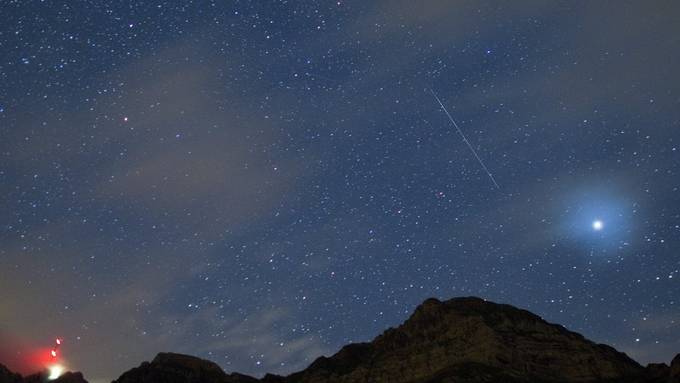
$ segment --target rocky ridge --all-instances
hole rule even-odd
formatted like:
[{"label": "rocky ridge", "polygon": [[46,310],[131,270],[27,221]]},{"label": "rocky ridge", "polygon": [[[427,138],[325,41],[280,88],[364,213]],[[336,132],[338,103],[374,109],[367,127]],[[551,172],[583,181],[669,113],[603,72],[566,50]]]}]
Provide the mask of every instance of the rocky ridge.
[{"label": "rocky ridge", "polygon": [[[643,367],[626,355],[609,346],[595,343],[559,325],[549,323],[533,313],[507,305],[493,303],[477,298],[454,298],[444,302],[434,299],[428,299],[416,309],[412,316],[399,327],[389,329],[370,342],[347,345],[331,357],[320,357],[304,370],[284,377],[269,374],[260,379],[236,373],[227,374],[215,363],[190,356],[171,353],[160,353],[150,362],[145,362],[121,375],[114,383],[349,383],[361,382],[382,383],[525,382],[550,383],[595,382],[680,383],[680,354],[668,365],[661,363]],[[0,383],[37,383],[46,377],[39,375],[23,378],[0,366]],[[77,372],[60,377],[55,383],[87,383]]]}]

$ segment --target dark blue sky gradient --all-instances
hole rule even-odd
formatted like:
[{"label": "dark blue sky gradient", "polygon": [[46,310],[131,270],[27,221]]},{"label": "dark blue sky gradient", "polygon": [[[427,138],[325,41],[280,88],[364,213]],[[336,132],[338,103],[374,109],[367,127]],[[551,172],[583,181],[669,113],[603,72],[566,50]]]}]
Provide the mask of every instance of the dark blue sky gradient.
[{"label": "dark blue sky gradient", "polygon": [[[541,1],[506,4],[474,1],[192,2],[9,1],[0,6],[0,341],[0,358],[18,360],[17,351],[50,345],[54,336],[64,336],[64,359],[69,368],[84,371],[91,382],[106,381],[162,351],[184,352],[214,360],[226,370],[254,374],[291,372],[351,341],[364,341],[401,322],[427,297],[478,296],[523,307],[599,342],[611,344],[641,362],[668,361],[680,350],[680,81],[675,67],[680,60],[680,7],[673,2],[562,3]],[[439,96],[501,187],[496,189],[428,90]],[[603,231],[591,230],[595,219],[604,221]]]}]

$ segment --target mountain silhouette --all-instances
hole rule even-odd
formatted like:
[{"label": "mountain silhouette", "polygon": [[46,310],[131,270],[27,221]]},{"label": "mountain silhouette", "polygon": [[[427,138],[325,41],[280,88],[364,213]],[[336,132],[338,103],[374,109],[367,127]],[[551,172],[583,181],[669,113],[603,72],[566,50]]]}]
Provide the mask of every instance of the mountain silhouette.
[{"label": "mountain silhouette", "polygon": [[[268,374],[260,379],[236,373],[227,374],[215,363],[191,356],[173,353],[160,353],[154,359],[124,373],[112,383],[375,383],[450,383],[467,382],[550,383],[597,382],[680,383],[680,353],[670,364],[656,363],[643,367],[623,353],[609,346],[595,343],[559,325],[549,323],[529,311],[472,297],[441,301],[431,298],[418,306],[412,316],[400,326],[389,329],[370,342],[347,345],[330,357],[320,357],[303,370],[284,377]],[[23,378],[0,365],[0,383],[36,383],[45,377],[39,374]],[[87,383],[79,373],[70,373],[59,378],[55,383]]]},{"label": "mountain silhouette", "polygon": [[80,372],[66,372],[53,381],[48,379],[49,373],[48,371],[43,371],[30,375],[24,377],[19,374],[13,372],[0,363],[0,383],[42,383],[46,382],[57,383],[88,383]]}]

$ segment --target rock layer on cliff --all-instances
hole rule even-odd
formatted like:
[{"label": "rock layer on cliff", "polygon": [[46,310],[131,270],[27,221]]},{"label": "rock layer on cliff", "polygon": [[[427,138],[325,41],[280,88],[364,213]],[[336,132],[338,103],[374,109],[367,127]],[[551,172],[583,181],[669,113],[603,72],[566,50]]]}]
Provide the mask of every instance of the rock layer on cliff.
[{"label": "rock layer on cliff", "polygon": [[347,346],[331,358],[320,358],[307,369],[289,377],[286,381],[306,383],[327,382],[405,382],[446,381],[447,376],[470,374],[465,371],[475,371],[470,375],[488,375],[490,379],[503,379],[515,381],[575,382],[600,381],[641,375],[644,369],[632,359],[608,346],[596,344],[561,326],[548,323],[532,313],[507,305],[496,304],[476,298],[458,298],[443,302],[433,299],[426,300],[404,324],[395,329],[390,329],[369,343]]}]

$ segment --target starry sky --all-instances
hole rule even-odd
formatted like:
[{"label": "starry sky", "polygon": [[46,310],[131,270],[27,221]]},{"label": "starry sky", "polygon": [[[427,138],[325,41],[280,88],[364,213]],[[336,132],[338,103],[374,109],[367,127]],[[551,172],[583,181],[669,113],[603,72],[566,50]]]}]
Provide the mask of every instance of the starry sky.
[{"label": "starry sky", "polygon": [[[253,374],[292,372],[352,341],[366,341],[405,320],[423,299],[472,295],[525,308],[599,342],[609,343],[641,362],[668,362],[680,349],[680,80],[680,6],[677,2],[423,1],[7,1],[0,6],[0,362],[21,370],[24,357],[37,347],[48,347],[61,335],[64,364],[95,382],[105,382],[163,350],[192,354],[218,362],[225,370]],[[463,140],[432,93],[438,96],[467,139]]]}]

